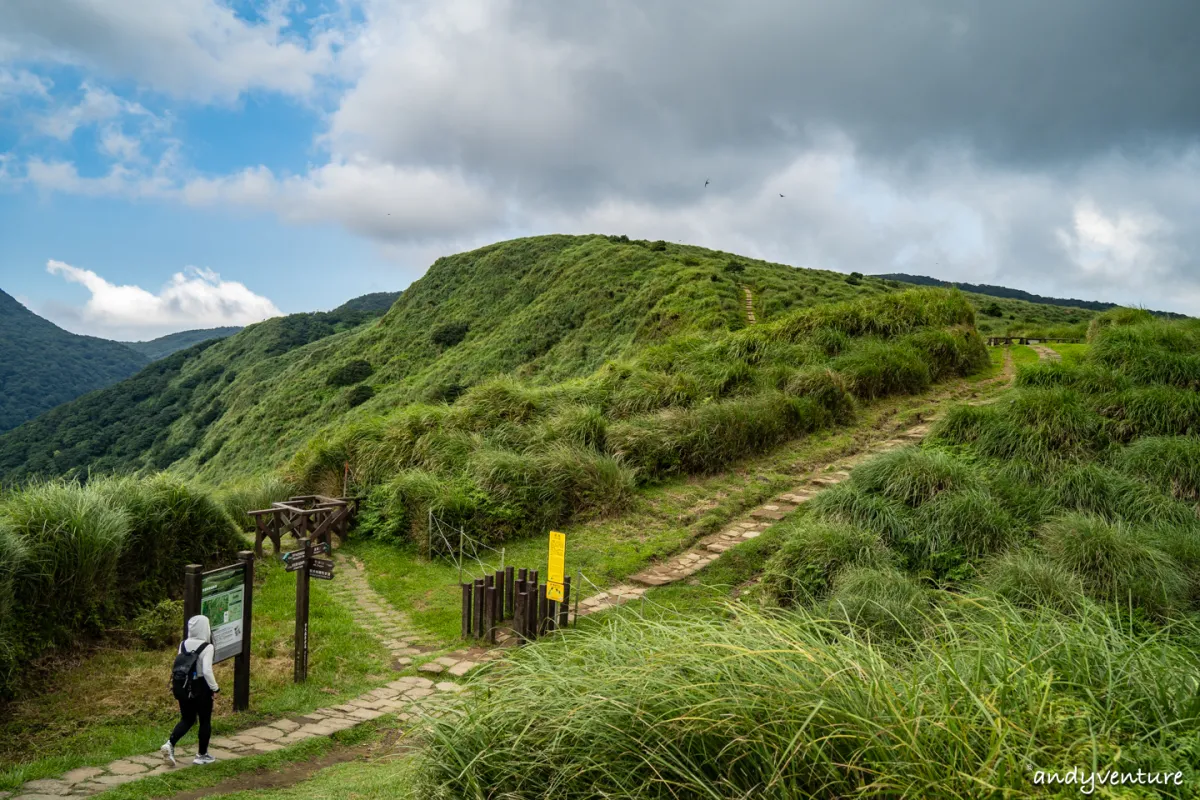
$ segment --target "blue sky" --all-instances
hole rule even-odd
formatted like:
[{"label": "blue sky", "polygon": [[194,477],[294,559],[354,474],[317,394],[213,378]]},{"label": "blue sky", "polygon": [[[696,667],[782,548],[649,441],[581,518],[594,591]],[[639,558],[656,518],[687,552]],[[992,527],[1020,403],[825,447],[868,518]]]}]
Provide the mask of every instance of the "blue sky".
[{"label": "blue sky", "polygon": [[750,0],[737,6],[713,0],[548,4],[522,0],[8,0],[0,5],[0,287],[70,331],[137,340],[175,330],[250,322],[278,313],[330,308],[364,292],[403,289],[439,256],[522,234],[599,232],[684,241],[802,266],[871,273],[901,271],[1200,314],[1200,106],[1200,72],[1186,34],[1199,23],[1195,5],[1164,0],[1135,4],[1062,0],[1051,14],[1036,0],[948,7],[936,0],[883,10],[868,0]]}]

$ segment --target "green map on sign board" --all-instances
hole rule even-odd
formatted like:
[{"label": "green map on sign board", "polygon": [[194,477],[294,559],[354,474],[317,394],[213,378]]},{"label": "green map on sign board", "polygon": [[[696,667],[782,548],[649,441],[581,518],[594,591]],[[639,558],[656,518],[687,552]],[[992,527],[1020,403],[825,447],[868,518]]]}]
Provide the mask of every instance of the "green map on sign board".
[{"label": "green map on sign board", "polygon": [[239,564],[204,575],[202,579],[200,613],[209,619],[212,631],[215,663],[240,654],[242,647],[244,592],[244,566]]}]

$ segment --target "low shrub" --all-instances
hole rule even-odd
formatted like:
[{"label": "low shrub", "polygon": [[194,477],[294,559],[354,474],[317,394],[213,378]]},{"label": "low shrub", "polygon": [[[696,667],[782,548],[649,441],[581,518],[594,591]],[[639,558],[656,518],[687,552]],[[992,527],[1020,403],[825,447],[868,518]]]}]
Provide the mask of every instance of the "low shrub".
[{"label": "low shrub", "polygon": [[1009,548],[1020,542],[1025,536],[1022,526],[996,499],[980,488],[943,492],[921,506],[916,516],[913,533],[925,547],[925,555],[929,556],[948,551],[957,551],[969,559],[974,559]]},{"label": "low shrub", "polygon": [[790,398],[779,392],[710,403],[691,409],[674,409],[617,423],[609,427],[607,438],[609,453],[637,470],[640,480],[652,480],[679,473],[706,473],[718,470],[739,458],[759,452],[826,424],[829,418],[828,412],[811,399]]},{"label": "low shrub", "polygon": [[1200,501],[1200,437],[1190,436],[1186,437],[1147,437],[1136,440],[1120,452],[1115,460],[1119,469],[1146,480],[1180,500]]},{"label": "low shrub", "polygon": [[347,407],[352,408],[359,406],[371,399],[375,393],[373,387],[365,384],[358,384],[346,390],[344,397]]},{"label": "low shrub", "polygon": [[1147,386],[1098,395],[1090,399],[1090,405],[1100,414],[1114,422],[1114,435],[1123,440],[1129,440],[1139,436],[1200,436],[1200,393],[1169,386]]},{"label": "low shrub", "polygon": [[430,339],[433,344],[443,348],[453,347],[465,339],[470,327],[467,322],[452,321],[435,326],[430,333]]},{"label": "low shrub", "polygon": [[968,375],[987,366],[990,360],[985,343],[973,329],[946,329],[928,328],[907,336],[904,341],[920,353],[930,372],[931,378],[935,382],[954,376]]},{"label": "low shrub", "polygon": [[786,607],[810,603],[827,595],[837,574],[844,568],[862,566],[879,568],[892,565],[893,556],[877,533],[848,525],[802,519],[790,525],[779,548],[766,563],[761,584],[765,595],[778,604]]},{"label": "low shrub", "polygon": [[1086,600],[1083,582],[1075,573],[1033,548],[1023,548],[1002,553],[987,561],[981,569],[983,587],[1015,605],[1031,609],[1049,608],[1065,612],[1077,610]]},{"label": "low shrub", "polygon": [[164,649],[178,645],[182,635],[181,622],[184,617],[184,605],[182,600],[165,600],[147,607],[131,620],[131,628],[145,647],[152,649]]},{"label": "low shrub", "polygon": [[541,431],[541,440],[547,442],[562,442],[603,452],[606,441],[607,421],[600,409],[590,406],[571,404],[560,409],[547,419]]},{"label": "low shrub", "polygon": [[875,634],[895,638],[919,638],[926,622],[931,603],[929,591],[908,574],[893,568],[851,567],[837,574],[834,580],[832,593],[826,605],[827,612],[831,618],[844,621],[854,627],[868,630]]},{"label": "low shrub", "polygon": [[332,371],[327,378],[326,382],[329,387],[342,387],[356,384],[372,375],[374,371],[373,367],[368,361],[361,359],[355,359],[344,364]]},{"label": "low shrub", "polygon": [[118,568],[131,529],[128,514],[97,492],[66,481],[34,484],[6,496],[0,508],[0,516],[22,541],[27,552],[26,568],[19,573],[16,584],[16,610],[13,616],[39,643],[50,644],[68,641],[79,630],[98,630],[117,605],[113,590]]},{"label": "low shrub", "polygon": [[901,502],[879,494],[869,493],[854,481],[847,481],[821,492],[804,505],[813,518],[857,526],[877,533],[889,545],[904,542],[912,519],[911,510]]},{"label": "low shrub", "polygon": [[1189,506],[1177,502],[1151,485],[1112,469],[1093,463],[1065,467],[1049,477],[1049,484],[1059,507],[1096,514],[1110,520],[1122,520],[1133,523],[1150,523],[1164,521],[1183,523],[1196,518]]},{"label": "low shrub", "polygon": [[906,446],[875,456],[853,470],[851,481],[865,492],[878,493],[890,499],[915,507],[930,500],[945,491],[970,488],[978,484],[978,477],[973,468],[961,459],[945,451],[914,446]]},{"label": "low shrub", "polygon": [[1018,367],[1015,379],[1015,385],[1022,388],[1070,388],[1088,394],[1127,390],[1132,386],[1132,381],[1125,375],[1095,364],[1069,365],[1062,361],[1041,361]]},{"label": "low shrub", "polygon": [[1046,524],[1038,531],[1043,548],[1053,563],[1078,575],[1087,591],[1095,599],[1140,607],[1155,615],[1164,616],[1186,604],[1189,583],[1179,564],[1160,548],[1158,539],[1151,529],[1122,522],[1111,522],[1093,514],[1069,513]]},{"label": "low shrub", "polygon": [[846,381],[841,374],[830,369],[819,367],[813,367],[799,370],[789,378],[784,389],[785,393],[793,397],[812,399],[828,411],[832,419],[840,424],[852,420],[855,413],[854,397],[849,392]]},{"label": "low shrub", "polygon": [[918,350],[908,344],[868,340],[833,361],[832,368],[842,374],[851,392],[857,397],[870,400],[897,394],[915,394],[929,387],[932,378],[929,367],[923,360]]},{"label": "low shrub", "polygon": [[1089,343],[1093,342],[1107,329],[1119,326],[1135,325],[1154,321],[1154,317],[1148,310],[1134,308],[1118,307],[1103,312],[1093,317],[1088,326],[1087,339]]},{"label": "low shrub", "polygon": [[217,495],[217,499],[233,522],[244,531],[251,531],[255,529],[254,519],[248,515],[249,511],[269,508],[272,503],[282,501],[298,493],[295,485],[282,476],[274,473],[267,473],[220,490]]},{"label": "low shrub", "polygon": [[153,603],[166,596],[177,596],[182,592],[181,577],[187,564],[231,564],[245,544],[225,509],[211,496],[172,476],[161,474],[146,479],[110,478],[93,481],[86,491],[94,492],[114,508],[124,510],[128,523],[128,535],[119,561],[114,591],[121,597],[121,608],[130,609]]},{"label": "low shrub", "polygon": [[469,430],[481,431],[504,422],[522,424],[530,422],[544,410],[543,405],[537,391],[512,378],[503,377],[478,384],[456,401],[451,412],[451,425]]}]

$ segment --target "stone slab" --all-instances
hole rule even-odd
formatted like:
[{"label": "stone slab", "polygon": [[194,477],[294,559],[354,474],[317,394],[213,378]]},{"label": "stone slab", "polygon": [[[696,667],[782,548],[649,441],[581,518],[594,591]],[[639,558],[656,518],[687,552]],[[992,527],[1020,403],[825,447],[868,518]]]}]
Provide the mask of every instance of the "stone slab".
[{"label": "stone slab", "polygon": [[[104,774],[104,770],[97,767],[84,767],[69,771],[63,775],[62,780],[68,783],[79,783]],[[160,763],[163,760],[159,758]]]}]

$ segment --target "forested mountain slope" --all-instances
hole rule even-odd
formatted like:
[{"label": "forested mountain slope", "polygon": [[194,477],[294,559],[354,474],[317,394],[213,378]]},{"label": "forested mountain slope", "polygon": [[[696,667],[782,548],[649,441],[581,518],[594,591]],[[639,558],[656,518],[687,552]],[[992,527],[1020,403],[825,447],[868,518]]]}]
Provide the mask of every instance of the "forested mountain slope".
[{"label": "forested mountain slope", "polygon": [[146,365],[148,359],[120,343],[94,337],[77,335],[64,330],[30,311],[7,293],[0,291],[0,431],[9,430],[59,404],[132,375]]}]

